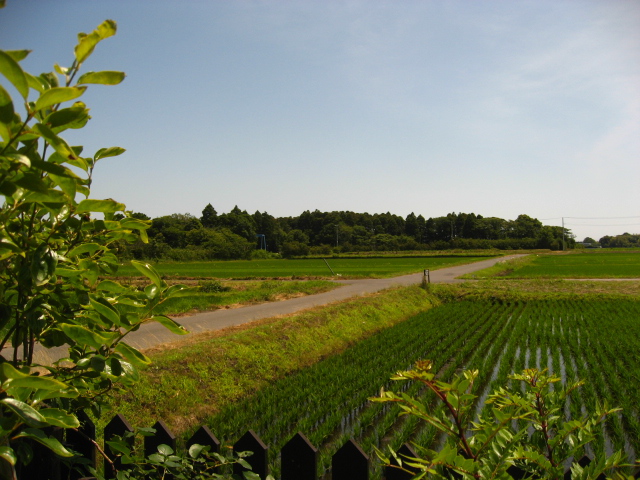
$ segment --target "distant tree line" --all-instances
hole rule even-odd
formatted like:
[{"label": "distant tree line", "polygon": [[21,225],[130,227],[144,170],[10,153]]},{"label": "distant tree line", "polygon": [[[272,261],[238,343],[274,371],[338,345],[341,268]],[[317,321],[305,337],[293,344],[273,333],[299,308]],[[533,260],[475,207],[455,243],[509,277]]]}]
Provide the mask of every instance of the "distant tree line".
[{"label": "distant tree line", "polygon": [[605,236],[599,239],[599,243],[601,247],[606,248],[640,248],[640,234],[631,234],[626,232],[622,234],[615,236]]},{"label": "distant tree line", "polygon": [[[285,257],[368,251],[404,251],[460,249],[545,249],[560,250],[563,246],[563,227],[543,225],[539,220],[523,214],[513,221],[467,213],[451,213],[445,216],[428,218],[411,213],[405,218],[390,213],[374,214],[345,211],[324,212],[307,210],[297,217],[275,217],[265,212],[248,213],[236,206],[228,213],[219,214],[212,205],[208,203],[199,218],[189,214],[173,214],[152,219],[141,213],[133,213],[134,217],[150,221],[149,243],[139,242],[122,253],[133,258],[187,260],[214,259],[245,259],[279,254]],[[564,229],[564,240],[570,249],[576,245],[570,230]]]}]

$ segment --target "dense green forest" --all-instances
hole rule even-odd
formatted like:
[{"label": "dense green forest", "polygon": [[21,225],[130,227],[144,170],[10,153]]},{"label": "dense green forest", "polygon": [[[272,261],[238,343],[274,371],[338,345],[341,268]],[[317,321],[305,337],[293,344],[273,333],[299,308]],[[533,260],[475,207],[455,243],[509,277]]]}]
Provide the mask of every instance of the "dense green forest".
[{"label": "dense green forest", "polygon": [[640,248],[640,234],[623,233],[623,234],[615,236],[611,236],[607,235],[601,238],[598,243],[601,247],[606,248]]},{"label": "dense green forest", "polygon": [[[523,214],[513,221],[468,213],[451,213],[445,216],[425,219],[422,215],[409,214],[406,218],[389,213],[375,214],[340,211],[329,212],[307,211],[296,217],[275,217],[265,212],[248,213],[236,207],[228,213],[219,214],[212,205],[208,203],[199,218],[189,214],[173,214],[152,219],[141,213],[132,213],[133,217],[150,221],[149,243],[140,242],[123,250],[123,256],[142,259],[200,260],[207,259],[239,259],[279,254],[284,257],[370,251],[401,251],[463,249],[563,249],[563,231],[562,227],[544,225],[538,220]],[[570,230],[565,229],[564,236],[568,249],[576,245]]]}]

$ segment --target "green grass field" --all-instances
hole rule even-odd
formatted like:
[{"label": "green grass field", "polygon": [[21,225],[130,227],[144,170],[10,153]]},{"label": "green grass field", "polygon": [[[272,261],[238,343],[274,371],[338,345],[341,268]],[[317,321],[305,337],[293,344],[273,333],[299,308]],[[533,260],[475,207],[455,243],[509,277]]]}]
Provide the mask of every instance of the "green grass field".
[{"label": "green grass field", "polygon": [[[235,279],[264,278],[302,278],[333,277],[332,272],[345,278],[384,278],[419,272],[425,269],[438,269],[483,260],[488,257],[476,256],[449,256],[401,257],[345,258],[327,258],[328,266],[322,258],[306,259],[282,259],[230,261],[154,263],[154,266],[164,278],[212,278]],[[140,273],[130,265],[124,265],[118,271],[118,276],[136,276]]]},{"label": "green grass field", "polygon": [[531,262],[527,262],[502,275],[507,278],[640,278],[640,252],[599,251],[584,253],[558,254],[531,256]]}]

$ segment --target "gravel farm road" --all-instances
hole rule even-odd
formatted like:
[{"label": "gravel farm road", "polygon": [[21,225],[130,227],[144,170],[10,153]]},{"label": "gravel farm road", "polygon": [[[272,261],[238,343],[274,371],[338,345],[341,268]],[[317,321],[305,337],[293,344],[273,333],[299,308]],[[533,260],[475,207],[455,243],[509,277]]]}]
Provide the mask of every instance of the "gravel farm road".
[{"label": "gravel farm road", "polygon": [[[417,284],[421,282],[424,274],[420,273],[381,279],[337,280],[342,286],[328,292],[285,300],[229,309],[220,309],[178,318],[179,323],[188,330],[190,334],[178,336],[170,332],[158,323],[149,323],[126,336],[126,343],[141,350],[183,340],[189,336],[209,331],[222,329],[268,318],[296,313],[311,308],[324,305],[375,292],[391,287]],[[493,266],[498,262],[521,256],[519,255],[503,256],[472,263],[430,271],[430,282],[435,283],[452,283],[463,282],[456,277]],[[66,346],[49,349],[36,348],[34,361],[41,364],[50,364],[67,353]]]}]

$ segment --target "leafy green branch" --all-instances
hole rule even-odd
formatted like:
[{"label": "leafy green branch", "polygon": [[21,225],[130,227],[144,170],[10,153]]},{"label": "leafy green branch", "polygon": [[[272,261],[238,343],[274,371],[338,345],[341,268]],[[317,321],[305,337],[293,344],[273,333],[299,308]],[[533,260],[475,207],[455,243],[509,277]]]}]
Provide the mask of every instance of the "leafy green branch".
[{"label": "leafy green branch", "polygon": [[562,479],[567,463],[571,464],[572,478],[595,478],[602,474],[615,478],[627,478],[622,471],[628,465],[623,451],[596,460],[585,468],[577,462],[585,451],[585,447],[595,439],[599,427],[608,416],[620,410],[600,404],[594,411],[580,418],[566,419],[563,412],[570,395],[584,383],[575,382],[563,387],[558,387],[559,377],[547,374],[546,370],[528,369],[519,374],[510,375],[510,379],[524,384],[525,390],[500,388],[487,398],[483,412],[477,419],[473,418],[477,397],[471,393],[478,371],[464,371],[449,382],[437,380],[430,361],[417,362],[413,370],[400,372],[391,379],[399,381],[419,381],[436,394],[437,400],[444,406],[431,411],[417,399],[406,394],[382,391],[380,397],[370,399],[375,402],[396,402],[402,410],[402,414],[415,416],[438,429],[446,438],[444,446],[438,451],[415,446],[420,457],[402,457],[391,450],[391,458],[378,450],[378,454],[388,465],[393,457],[396,463],[395,467],[414,474],[414,478],[466,478],[470,479],[511,478],[511,472],[514,467],[526,478]]},{"label": "leafy green branch", "polygon": [[[64,458],[72,455],[55,437],[46,434],[46,428],[77,428],[77,412],[88,408],[99,416],[104,395],[112,389],[129,385],[140,377],[137,371],[150,363],[146,356],[125,342],[126,336],[148,322],[157,321],[176,334],[185,334],[185,330],[169,317],[153,314],[156,307],[184,290],[183,286],[168,286],[148,264],[135,265],[152,283],[142,291],[103,278],[114,274],[119,266],[117,252],[122,244],[147,240],[148,222],[131,217],[123,204],[111,199],[91,199],[91,183],[97,162],[123,154],[125,149],[116,146],[100,149],[90,156],[83,155],[83,147],[68,144],[60,135],[68,129],[82,129],[90,119],[89,108],[80,100],[90,85],[117,85],[125,79],[125,73],[113,71],[82,72],[81,68],[99,43],[115,35],[117,27],[115,21],[107,20],[88,34],[80,33],[70,68],[54,64],[54,71],[35,76],[23,70],[19,63],[29,55],[29,50],[0,51],[0,76],[16,91],[24,109],[21,113],[6,87],[0,84],[0,194],[4,198],[0,208],[0,478],[15,478],[17,464],[27,464],[32,456],[28,440],[38,442]],[[69,353],[52,365],[35,362],[37,350],[63,346]]]}]

